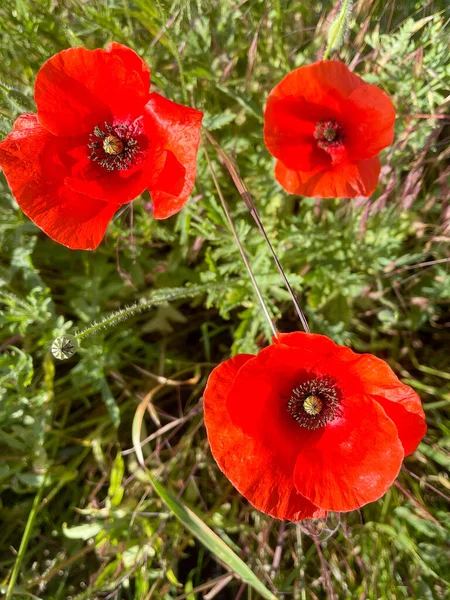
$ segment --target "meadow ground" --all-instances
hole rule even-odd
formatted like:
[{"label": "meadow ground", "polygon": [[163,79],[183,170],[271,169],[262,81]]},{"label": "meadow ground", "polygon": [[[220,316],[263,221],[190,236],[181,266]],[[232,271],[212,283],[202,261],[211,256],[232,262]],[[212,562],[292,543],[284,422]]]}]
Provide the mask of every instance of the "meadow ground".
[{"label": "meadow ground", "polygon": [[[258,598],[274,593],[288,599],[442,599],[450,597],[450,481],[449,268],[450,208],[448,195],[449,91],[448,14],[444,0],[406,1],[355,0],[347,40],[336,55],[369,82],[379,85],[392,97],[397,114],[395,144],[382,153],[383,168],[379,186],[371,200],[313,200],[288,196],[273,179],[273,161],[262,141],[262,114],[268,91],[292,68],[315,61],[324,50],[328,17],[337,7],[330,2],[200,0],[196,2],[136,0],[2,0],[0,7],[0,131],[6,136],[19,113],[34,110],[33,87],[36,71],[48,57],[69,46],[103,47],[111,39],[131,46],[151,65],[153,86],[168,97],[204,110],[204,125],[237,162],[314,331],[385,359],[422,396],[429,429],[417,452],[406,461],[396,484],[381,500],[357,511],[314,523],[280,523],[254,510],[222,475],[211,456],[202,419],[202,391],[212,366],[236,352],[253,352],[267,343],[269,333],[219,203],[203,148],[199,152],[197,184],[191,200],[179,215],[165,221],[153,221],[146,194],[115,219],[97,252],[71,251],[52,242],[20,212],[1,176],[0,219],[0,591],[5,597],[53,600],[133,599]],[[207,150],[271,311],[281,331],[293,331],[300,326],[267,250],[227,172],[210,145]],[[53,359],[49,347],[56,336],[89,328],[78,352],[64,363]],[[240,557],[267,589],[257,592],[224,567],[226,546]],[[139,471],[132,441],[132,425],[138,406],[143,417],[141,437],[152,437],[142,448],[149,474]],[[141,310],[110,318],[100,328],[92,324],[139,301]],[[162,376],[188,384],[163,385],[149,397]],[[180,498],[171,510],[161,499]],[[194,511],[201,521],[182,511],[185,505]],[[159,483],[157,495],[148,475]]]}]

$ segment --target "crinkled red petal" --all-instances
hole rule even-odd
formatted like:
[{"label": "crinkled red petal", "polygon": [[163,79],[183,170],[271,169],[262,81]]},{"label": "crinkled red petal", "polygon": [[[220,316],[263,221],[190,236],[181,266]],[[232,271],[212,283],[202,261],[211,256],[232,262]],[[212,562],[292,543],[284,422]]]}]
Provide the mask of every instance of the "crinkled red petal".
[{"label": "crinkled red petal", "polygon": [[401,382],[386,362],[370,354],[357,354],[347,347],[337,345],[330,339],[325,336],[300,332],[285,334],[278,334],[276,341],[288,346],[314,352],[322,358],[311,369],[318,375],[326,375],[334,377],[338,380],[342,391],[349,395],[364,394],[380,404],[389,418],[393,421],[397,428],[399,438],[403,445],[406,456],[414,452],[426,432],[425,416],[419,395],[410,387]]},{"label": "crinkled red petal", "polygon": [[344,347],[338,345],[330,338],[325,335],[301,332],[294,332],[290,333],[278,333],[276,337],[274,337],[274,342],[283,344],[292,348],[297,348],[315,353],[323,357],[331,356]]},{"label": "crinkled red petal", "polygon": [[125,45],[115,42],[110,42],[106,47],[106,52],[119,56],[126,67],[130,72],[135,71],[139,76],[142,82],[142,87],[148,92],[150,88],[150,69],[146,62],[135,52]]},{"label": "crinkled red petal", "polygon": [[108,49],[87,50],[83,48],[73,48],[60,52],[49,59],[38,72],[35,88],[35,99],[38,110],[39,123],[56,135],[67,136],[91,132],[95,126],[114,119],[133,120],[142,114],[149,97],[149,72],[145,67],[143,61],[130,49],[118,44],[111,44]]},{"label": "crinkled red petal", "polygon": [[317,104],[324,104],[332,99],[336,92],[345,99],[355,90],[366,83],[362,79],[349,70],[347,66],[341,61],[332,61],[321,61],[305,66],[299,67],[290,73],[271,91],[270,96],[276,98],[283,98],[291,96],[298,97],[303,97],[309,102]]},{"label": "crinkled red petal", "polygon": [[321,357],[316,354],[302,349],[290,348],[282,344],[275,344],[260,351],[257,356],[247,362],[240,370],[228,396],[227,407],[233,424],[241,428],[245,434],[261,441],[279,455],[280,459],[287,467],[293,469],[302,437],[308,436],[308,430],[300,427],[287,411],[287,404],[295,387],[309,379],[312,368]]},{"label": "crinkled red petal", "polygon": [[228,393],[239,371],[253,357],[250,355],[239,355],[220,364],[210,375],[204,395],[204,418],[212,453],[220,468],[236,488],[257,509],[279,519],[295,521],[307,518],[320,518],[326,516],[325,512],[312,504],[296,490],[293,482],[292,473],[272,450],[258,440],[250,438],[244,434],[240,428],[233,425],[227,410],[227,399]]},{"label": "crinkled red petal", "polygon": [[117,204],[100,201],[75,192],[64,185],[64,179],[68,171],[67,155],[71,139],[56,138],[40,125],[36,115],[22,115],[15,124],[15,129],[0,145],[0,162],[14,197],[25,214],[52,239],[72,249],[95,249],[102,239],[109,222],[118,208]]},{"label": "crinkled red petal", "polygon": [[195,184],[197,154],[200,141],[200,132],[203,113],[195,109],[178,104],[167,99],[156,93],[152,93],[145,108],[146,130],[148,137],[152,144],[149,148],[149,164],[152,165],[152,160],[158,163],[158,169],[149,170],[148,177],[148,188],[150,192],[154,209],[153,215],[157,219],[165,219],[179,212],[187,201]]},{"label": "crinkled red petal", "polygon": [[297,490],[315,504],[327,510],[338,511],[347,511],[354,510],[381,497],[393,483],[399,472],[404,456],[403,448],[399,439],[396,427],[378,403],[363,395],[344,397],[341,402],[339,416],[322,428],[312,432],[298,455],[295,467],[294,479]]},{"label": "crinkled red petal", "polygon": [[303,97],[288,97],[279,99],[275,96],[269,96],[265,110],[264,123],[264,140],[268,150],[274,156],[282,161],[291,170],[309,170],[321,165],[325,168],[331,164],[331,156],[318,147],[314,134],[317,122],[324,120],[339,119],[339,100],[334,107],[325,106],[306,101]]},{"label": "crinkled red petal", "polygon": [[376,189],[381,168],[381,163],[377,156],[370,159],[358,161],[354,163],[348,162],[336,164],[325,170],[320,165],[310,171],[294,171],[286,167],[281,161],[277,161],[275,168],[275,177],[282,187],[291,194],[310,197],[337,198],[335,197],[350,198],[361,196],[369,197]]},{"label": "crinkled red petal", "polygon": [[382,406],[388,416],[395,424],[406,456],[414,452],[427,431],[425,417],[420,398],[412,388],[400,382],[395,374],[386,362],[370,354],[355,355],[355,360],[349,363],[347,368],[350,373],[360,379],[363,390]]},{"label": "crinkled red petal", "polygon": [[395,110],[389,96],[379,88],[373,85],[365,84],[354,90],[348,97],[344,111],[348,125],[344,125],[346,134],[345,144],[349,157],[353,161],[373,158],[379,154],[382,149],[392,144],[394,137]]}]

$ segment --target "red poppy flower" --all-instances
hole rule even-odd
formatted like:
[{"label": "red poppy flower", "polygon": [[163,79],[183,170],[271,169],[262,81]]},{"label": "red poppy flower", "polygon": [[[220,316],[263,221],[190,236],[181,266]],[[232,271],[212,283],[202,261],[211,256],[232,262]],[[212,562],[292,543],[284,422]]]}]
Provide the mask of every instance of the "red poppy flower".
[{"label": "red poppy flower", "polygon": [[301,333],[280,334],[273,345],[264,349],[257,355],[239,355],[222,363],[211,372],[204,396],[205,423],[213,456],[221,469],[239,491],[258,509],[276,518],[292,520],[322,517],[329,511],[351,511],[380,498],[392,484],[398,473],[404,457],[415,450],[427,430],[419,397],[410,386],[403,385],[385,362],[369,354],[357,354],[321,335]]},{"label": "red poppy flower", "polygon": [[264,139],[269,152],[276,158],[275,177],[285,190],[293,194],[318,197],[341,197],[370,196],[376,188],[381,166],[378,153],[393,142],[395,113],[389,97],[376,86],[368,84],[349,70],[346,65],[338,61],[320,61],[308,66],[300,67],[289,74],[270,92],[265,111]]},{"label": "red poppy flower", "polygon": [[74,48],[63,51],[50,58],[38,72],[35,88],[36,114],[24,114],[16,121],[13,132],[0,144],[0,162],[14,196],[22,210],[52,239],[73,249],[93,249],[98,246],[114,213],[124,204],[129,202],[147,189],[151,193],[155,219],[164,219],[178,212],[186,202],[194,186],[202,113],[164,98],[156,93],[150,93],[150,68],[133,50],[117,43],[110,43],[106,49],[89,50]]}]

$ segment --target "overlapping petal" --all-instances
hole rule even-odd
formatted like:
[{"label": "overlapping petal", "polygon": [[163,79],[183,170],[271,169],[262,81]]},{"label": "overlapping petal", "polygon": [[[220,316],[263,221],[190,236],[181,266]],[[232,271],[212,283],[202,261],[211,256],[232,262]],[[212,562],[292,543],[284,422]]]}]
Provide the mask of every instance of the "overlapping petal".
[{"label": "overlapping petal", "polygon": [[311,503],[296,490],[292,476],[292,469],[286,467],[273,452],[258,440],[249,437],[233,424],[227,410],[227,399],[228,393],[239,371],[248,361],[253,359],[252,355],[239,355],[220,364],[210,375],[204,395],[205,424],[212,453],[220,468],[237,489],[256,508],[276,518],[296,521],[301,519],[325,517],[326,513]]},{"label": "overlapping petal", "polygon": [[[307,101],[302,97],[298,98],[289,96],[281,99],[269,96],[265,112],[264,138],[266,146],[271,154],[282,161],[284,165],[290,169],[308,171],[318,166],[328,167],[331,158],[318,147],[314,135],[316,122],[324,118],[324,106]],[[331,108],[326,110],[326,118],[336,118],[337,111]]]},{"label": "overlapping petal", "polygon": [[329,198],[341,197],[346,198],[354,198],[358,196],[368,197],[375,191],[381,167],[381,163],[378,156],[370,159],[358,161],[354,163],[342,163],[325,170],[317,168],[307,172],[288,169],[281,161],[277,161],[275,168],[275,175],[277,180],[289,193],[303,196]]},{"label": "overlapping petal", "polygon": [[404,448],[405,455],[410,455],[415,450],[427,431],[425,417],[420,398],[412,388],[400,382],[388,364],[373,355],[363,354],[356,357],[348,366],[349,372],[360,380],[363,391],[381,405],[389,418],[395,423],[399,436]]},{"label": "overlapping petal", "polygon": [[200,131],[203,114],[199,111],[179,104],[169,100],[156,93],[152,93],[145,109],[146,129],[149,140],[155,140],[154,145],[149,148],[149,156],[159,160],[160,168],[149,174],[148,185],[154,208],[153,214],[156,219],[165,219],[176,213],[183,207],[192,191],[194,185],[196,173],[196,160],[200,139]]},{"label": "overlapping petal", "polygon": [[146,62],[135,52],[125,45],[115,42],[110,42],[106,47],[106,52],[119,56],[126,67],[130,72],[135,71],[142,81],[142,89],[148,92],[150,88],[150,69]]},{"label": "overlapping petal", "polygon": [[347,137],[346,146],[352,160],[370,159],[377,156],[381,150],[392,144],[394,137],[394,124],[396,115],[391,101],[387,94],[374,85],[365,84],[354,90],[348,98],[345,109],[346,117],[349,125],[346,129]]},{"label": "overlapping petal", "polygon": [[295,468],[294,479],[297,490],[311,501],[324,509],[343,512],[356,509],[381,497],[392,484],[400,469],[404,455],[403,449],[397,434],[397,429],[380,406],[363,395],[342,399],[339,416],[322,429],[311,432],[308,438],[303,440],[303,446],[298,455]]},{"label": "overlapping petal", "polygon": [[149,70],[143,66],[143,61],[130,49],[118,44],[111,44],[108,50],[98,49],[73,48],[60,52],[49,59],[41,68],[38,73],[35,86],[35,99],[38,111],[39,122],[49,131],[58,136],[68,136],[91,132],[94,127],[106,121],[111,121],[114,117],[126,120],[133,120],[142,114],[149,97]]},{"label": "overlapping petal", "polygon": [[341,97],[345,99],[355,90],[359,87],[366,84],[363,80],[348,69],[346,65],[340,61],[319,61],[315,63],[297,68],[287,75],[284,78],[271,92],[271,96],[278,98],[282,98],[290,96],[299,97],[303,97],[310,102],[320,104],[331,94],[338,93]]},{"label": "overlapping petal", "polygon": [[23,212],[52,239],[70,248],[95,249],[103,237],[109,222],[120,206],[115,203],[100,201],[74,191],[64,185],[64,180],[70,168],[70,157],[68,153],[71,143],[69,139],[57,139],[40,125],[35,115],[23,115],[16,123],[14,131],[0,144],[0,162],[12,192]]}]

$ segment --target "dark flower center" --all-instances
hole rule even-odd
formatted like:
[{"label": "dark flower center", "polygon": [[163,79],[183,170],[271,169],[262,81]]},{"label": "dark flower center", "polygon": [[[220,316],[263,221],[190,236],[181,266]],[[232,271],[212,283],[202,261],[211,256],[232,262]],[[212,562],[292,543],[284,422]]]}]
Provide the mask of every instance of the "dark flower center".
[{"label": "dark flower center", "polygon": [[141,149],[138,140],[140,132],[136,128],[134,124],[128,124],[123,122],[112,124],[106,122],[101,126],[96,126],[90,135],[88,146],[91,150],[89,158],[104,168],[108,171],[121,170],[126,170],[140,161]]},{"label": "dark flower center", "polygon": [[324,426],[336,416],[339,404],[339,391],[336,385],[336,381],[329,376],[323,376],[304,382],[292,390],[292,394],[287,404],[287,409],[292,418],[301,426],[310,430],[314,430]]},{"label": "dark flower center", "polygon": [[318,122],[315,127],[314,136],[316,138],[318,146],[323,150],[331,152],[343,143],[344,137],[344,131],[342,126],[338,122],[333,119]]}]

